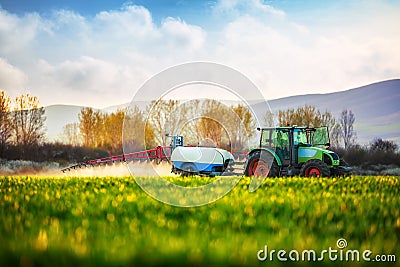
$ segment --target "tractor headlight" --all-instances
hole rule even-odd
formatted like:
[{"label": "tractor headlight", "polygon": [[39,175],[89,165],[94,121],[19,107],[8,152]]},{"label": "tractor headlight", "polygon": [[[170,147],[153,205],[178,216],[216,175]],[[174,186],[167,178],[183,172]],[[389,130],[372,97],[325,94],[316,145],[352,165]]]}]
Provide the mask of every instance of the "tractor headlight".
[{"label": "tractor headlight", "polygon": [[337,161],[335,160],[339,160],[339,157],[336,153],[332,152],[330,153],[329,153],[333,159],[333,160]]}]

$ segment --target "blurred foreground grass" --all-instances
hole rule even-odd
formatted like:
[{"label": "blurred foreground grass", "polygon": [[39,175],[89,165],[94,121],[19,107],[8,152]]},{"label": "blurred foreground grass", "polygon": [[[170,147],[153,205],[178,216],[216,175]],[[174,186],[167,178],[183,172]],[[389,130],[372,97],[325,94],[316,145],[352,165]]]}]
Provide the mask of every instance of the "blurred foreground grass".
[{"label": "blurred foreground grass", "polygon": [[[398,261],[392,264],[400,267],[400,177],[297,178],[268,178],[256,192],[248,193],[249,178],[242,178],[236,187],[222,199],[205,206],[193,208],[183,208],[166,205],[151,198],[139,188],[131,177],[48,177],[15,176],[0,178],[0,266],[141,266],[145,265],[162,266],[211,266],[288,265],[276,261],[258,262],[256,253],[267,244],[269,249],[301,250],[312,249],[318,252],[331,247],[337,250],[336,241],[340,238],[346,238],[349,249],[371,250],[374,254],[395,254]],[[213,179],[203,177],[175,178],[168,179],[182,185],[200,185]],[[356,263],[330,262],[319,262],[318,266],[327,265],[352,266]],[[367,264],[361,261],[360,265]]]}]

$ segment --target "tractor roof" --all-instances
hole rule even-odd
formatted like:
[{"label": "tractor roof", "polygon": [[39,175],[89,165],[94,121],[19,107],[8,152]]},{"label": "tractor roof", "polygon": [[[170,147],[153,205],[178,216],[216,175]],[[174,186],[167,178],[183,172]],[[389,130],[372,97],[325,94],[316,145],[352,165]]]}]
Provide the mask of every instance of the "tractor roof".
[{"label": "tractor roof", "polygon": [[288,130],[293,129],[315,129],[314,127],[300,126],[286,126],[282,127],[258,127],[257,130],[277,130],[284,129]]}]

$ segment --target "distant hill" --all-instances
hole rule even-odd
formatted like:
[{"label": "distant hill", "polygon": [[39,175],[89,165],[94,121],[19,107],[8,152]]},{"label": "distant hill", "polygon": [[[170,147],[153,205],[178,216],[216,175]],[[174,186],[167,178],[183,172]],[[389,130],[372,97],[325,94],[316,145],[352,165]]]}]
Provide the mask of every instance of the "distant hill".
[{"label": "distant hill", "polygon": [[[366,144],[376,137],[393,140],[400,145],[400,79],[396,79],[376,83],[344,91],[326,94],[315,94],[292,96],[268,101],[273,112],[290,108],[296,108],[307,104],[316,106],[321,111],[330,111],[338,118],[341,111],[346,108],[352,110],[356,118],[355,129],[357,133],[359,143]],[[46,106],[46,119],[47,135],[49,140],[53,140],[58,139],[65,124],[78,121],[78,115],[83,106],[61,105]],[[256,114],[265,114],[265,106],[256,101],[250,103]],[[112,112],[116,110],[125,108],[128,104],[123,104],[102,109],[103,112]],[[147,103],[142,103],[143,108]]]}]

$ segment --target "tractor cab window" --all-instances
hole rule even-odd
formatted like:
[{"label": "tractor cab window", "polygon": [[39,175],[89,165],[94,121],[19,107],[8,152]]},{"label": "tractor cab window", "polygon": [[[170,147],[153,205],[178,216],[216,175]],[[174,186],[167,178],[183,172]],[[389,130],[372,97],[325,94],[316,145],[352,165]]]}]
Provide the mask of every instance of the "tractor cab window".
[{"label": "tractor cab window", "polygon": [[293,134],[294,140],[294,145],[297,146],[300,144],[300,145],[304,145],[308,144],[307,133],[304,131],[300,129],[295,129]]}]

